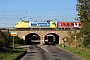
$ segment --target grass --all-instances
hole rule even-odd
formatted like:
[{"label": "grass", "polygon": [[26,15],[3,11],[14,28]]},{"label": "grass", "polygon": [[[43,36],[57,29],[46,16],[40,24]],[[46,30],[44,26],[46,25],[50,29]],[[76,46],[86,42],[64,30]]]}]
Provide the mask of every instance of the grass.
[{"label": "grass", "polygon": [[0,60],[15,60],[20,56],[23,54],[24,54],[25,50],[23,49],[8,49],[8,50],[0,52]]},{"label": "grass", "polygon": [[61,47],[61,45],[58,45],[58,46],[67,51],[76,55],[81,57],[86,60],[90,60],[90,49],[82,48],[77,47],[77,48],[65,47]]}]

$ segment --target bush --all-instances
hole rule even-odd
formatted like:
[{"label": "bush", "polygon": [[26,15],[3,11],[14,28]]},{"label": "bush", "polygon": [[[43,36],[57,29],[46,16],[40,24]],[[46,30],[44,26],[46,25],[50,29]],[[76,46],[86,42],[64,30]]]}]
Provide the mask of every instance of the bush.
[{"label": "bush", "polygon": [[84,47],[88,47],[89,49],[90,45],[90,34],[89,34],[85,36],[83,42]]},{"label": "bush", "polygon": [[10,35],[10,32],[6,31],[8,32],[3,32],[3,35],[5,38],[7,46],[11,45],[12,41],[12,39]]},{"label": "bush", "polygon": [[17,36],[14,38],[16,44],[23,44],[23,40],[21,39]]},{"label": "bush", "polygon": [[90,48],[90,44],[88,44],[87,48]]},{"label": "bush", "polygon": [[7,46],[5,38],[3,32],[0,31],[0,46],[4,47]]}]

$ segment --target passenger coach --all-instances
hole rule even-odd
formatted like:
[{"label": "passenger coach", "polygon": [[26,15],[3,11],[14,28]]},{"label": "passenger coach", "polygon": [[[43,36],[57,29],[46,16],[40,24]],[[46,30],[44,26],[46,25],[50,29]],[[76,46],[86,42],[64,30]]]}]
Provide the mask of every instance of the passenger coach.
[{"label": "passenger coach", "polygon": [[60,29],[74,29],[75,28],[80,29],[82,27],[81,22],[58,22],[57,24],[57,28]]}]

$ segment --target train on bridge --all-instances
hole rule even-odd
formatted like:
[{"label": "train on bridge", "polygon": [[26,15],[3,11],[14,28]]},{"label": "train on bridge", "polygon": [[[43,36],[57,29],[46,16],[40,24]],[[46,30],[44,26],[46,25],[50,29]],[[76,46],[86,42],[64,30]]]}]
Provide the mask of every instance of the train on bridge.
[{"label": "train on bridge", "polygon": [[16,29],[74,29],[75,28],[80,29],[82,26],[81,22],[64,22],[60,21],[56,23],[55,22],[51,20],[44,21],[38,22],[40,21],[36,22],[26,21],[22,20],[22,21],[17,22],[15,26],[13,27]]}]

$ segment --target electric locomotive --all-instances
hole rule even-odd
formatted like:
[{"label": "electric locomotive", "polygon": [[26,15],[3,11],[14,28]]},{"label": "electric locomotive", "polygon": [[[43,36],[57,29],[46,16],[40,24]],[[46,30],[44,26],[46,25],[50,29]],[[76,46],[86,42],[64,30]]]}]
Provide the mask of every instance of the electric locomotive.
[{"label": "electric locomotive", "polygon": [[22,21],[17,22],[15,26],[13,27],[16,29],[26,29],[24,28],[32,29],[45,28],[51,28],[55,29],[56,27],[56,23],[54,21],[50,20],[49,20],[42,22],[37,22],[25,21],[22,20]]}]

